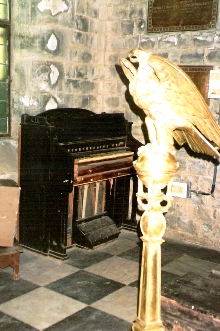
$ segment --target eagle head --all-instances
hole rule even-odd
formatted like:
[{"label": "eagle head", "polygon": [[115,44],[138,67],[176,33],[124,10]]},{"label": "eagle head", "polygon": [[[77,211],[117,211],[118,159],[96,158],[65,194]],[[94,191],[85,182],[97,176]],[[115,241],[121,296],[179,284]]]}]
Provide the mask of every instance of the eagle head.
[{"label": "eagle head", "polygon": [[133,63],[145,63],[145,65],[148,61],[148,60],[152,54],[151,52],[146,52],[148,51],[143,50],[140,48],[136,48],[131,50],[128,55],[129,60]]}]

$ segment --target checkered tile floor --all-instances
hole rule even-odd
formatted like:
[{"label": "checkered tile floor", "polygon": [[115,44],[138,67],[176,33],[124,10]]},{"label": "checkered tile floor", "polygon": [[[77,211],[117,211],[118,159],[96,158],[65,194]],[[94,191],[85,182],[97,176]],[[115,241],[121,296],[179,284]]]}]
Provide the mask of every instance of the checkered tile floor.
[{"label": "checkered tile floor", "polygon": [[[32,331],[36,330],[53,331],[77,331],[81,330],[96,331],[131,331],[131,325],[137,314],[137,305],[138,285],[141,249],[141,243],[136,233],[123,230],[117,240],[92,250],[86,250],[75,247],[68,250],[69,259],[64,262],[26,250],[21,254],[20,273],[20,281],[14,281],[11,267],[0,270],[0,331]],[[186,251],[179,246],[179,250],[171,244],[166,243],[162,245],[162,280],[164,289],[176,279],[185,275],[194,268],[200,274],[208,273],[214,268],[218,270],[220,263],[218,259],[206,263],[203,251],[202,256],[186,255]]]}]

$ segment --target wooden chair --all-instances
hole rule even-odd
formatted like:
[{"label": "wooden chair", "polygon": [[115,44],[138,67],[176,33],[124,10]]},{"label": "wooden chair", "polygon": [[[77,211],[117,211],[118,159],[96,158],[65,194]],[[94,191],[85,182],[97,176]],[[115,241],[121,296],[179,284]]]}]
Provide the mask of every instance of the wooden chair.
[{"label": "wooden chair", "polygon": [[14,280],[18,280],[19,278],[19,269],[20,253],[22,253],[23,252],[22,247],[18,245],[14,245],[13,247],[0,247],[0,268],[5,268],[9,266],[10,266],[14,269],[13,270],[14,275],[13,276]]}]

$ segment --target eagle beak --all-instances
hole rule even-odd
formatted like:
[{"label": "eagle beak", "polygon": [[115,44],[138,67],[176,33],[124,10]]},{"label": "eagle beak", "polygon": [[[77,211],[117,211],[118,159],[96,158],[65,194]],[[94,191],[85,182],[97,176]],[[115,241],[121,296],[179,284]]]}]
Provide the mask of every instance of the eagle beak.
[{"label": "eagle beak", "polygon": [[148,60],[152,54],[151,52],[145,51],[144,50],[140,48],[136,48],[136,49],[131,50],[129,53],[128,57],[132,63],[139,63],[144,61],[148,61]]},{"label": "eagle beak", "polygon": [[119,61],[120,64],[122,68],[124,73],[130,82],[133,78],[137,73],[137,72],[136,68],[132,65],[130,61],[124,58],[120,58]]},{"label": "eagle beak", "polygon": [[138,57],[139,53],[139,49],[134,49],[130,51],[128,56],[131,62],[133,63],[137,63],[139,62]]}]

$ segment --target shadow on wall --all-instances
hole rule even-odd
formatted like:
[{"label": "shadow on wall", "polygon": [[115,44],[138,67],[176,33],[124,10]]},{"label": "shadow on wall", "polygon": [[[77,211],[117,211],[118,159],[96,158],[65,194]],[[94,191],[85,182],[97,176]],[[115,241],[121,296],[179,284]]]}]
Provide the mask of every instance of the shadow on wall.
[{"label": "shadow on wall", "polygon": [[145,115],[142,109],[141,109],[134,103],[133,98],[130,93],[129,90],[129,82],[127,78],[126,78],[122,69],[120,65],[115,65],[116,70],[122,82],[127,88],[127,89],[125,92],[125,99],[128,104],[131,111],[132,112],[137,116],[140,117],[141,121],[142,121],[141,130],[142,131],[145,142],[146,145],[149,141],[148,133],[146,128],[145,121]]}]

